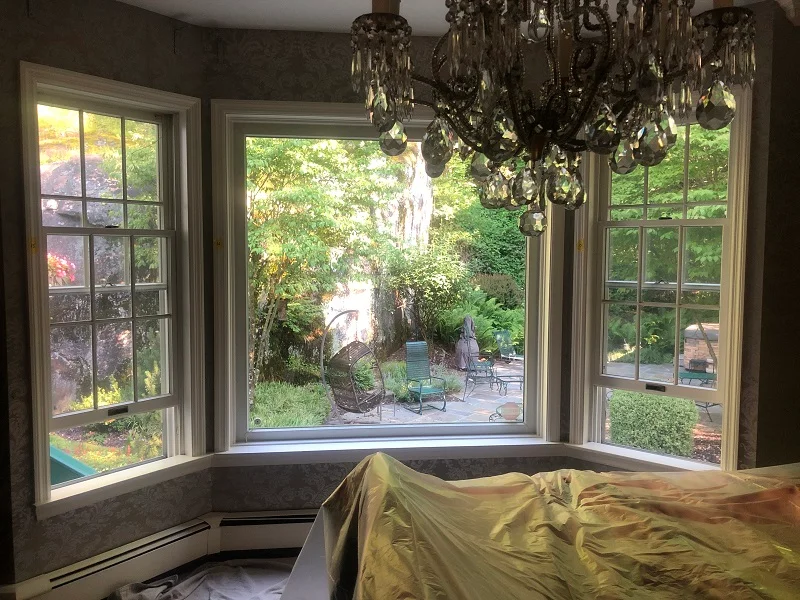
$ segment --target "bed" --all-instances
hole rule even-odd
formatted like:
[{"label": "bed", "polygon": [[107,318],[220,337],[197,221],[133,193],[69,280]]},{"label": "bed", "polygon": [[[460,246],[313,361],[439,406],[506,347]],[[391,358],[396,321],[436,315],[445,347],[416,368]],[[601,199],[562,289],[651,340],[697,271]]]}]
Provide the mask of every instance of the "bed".
[{"label": "bed", "polygon": [[284,600],[345,599],[557,599],[800,598],[800,464],[736,473],[600,473],[564,470],[529,476],[514,473],[483,479],[448,482],[417,472],[380,452],[362,461],[324,504],[284,593]]}]

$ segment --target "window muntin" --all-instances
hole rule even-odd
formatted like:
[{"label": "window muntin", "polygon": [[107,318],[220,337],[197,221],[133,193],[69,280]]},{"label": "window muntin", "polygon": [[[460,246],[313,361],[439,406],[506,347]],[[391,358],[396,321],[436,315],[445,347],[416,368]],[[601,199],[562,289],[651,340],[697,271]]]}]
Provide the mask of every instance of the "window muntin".
[{"label": "window muntin", "polygon": [[[610,175],[610,191],[599,207],[598,239],[601,255],[599,274],[599,358],[593,371],[594,440],[670,454],[675,454],[718,463],[720,458],[723,399],[717,390],[717,374],[726,356],[720,349],[721,329],[720,311],[724,304],[723,264],[729,251],[726,244],[728,208],[727,204],[729,129],[708,132],[697,126],[681,126],[678,143],[659,166],[639,169],[626,176]],[[623,431],[618,424],[626,410],[643,418],[639,429],[645,432],[659,411],[678,422],[693,411],[686,411],[685,402],[697,412],[697,424],[691,432],[694,443],[687,455],[685,440],[678,444],[659,444],[659,434],[638,436]],[[611,417],[617,414],[617,426],[612,428]]]},{"label": "window muntin", "polygon": [[62,474],[50,480],[56,484],[166,456],[172,432],[166,425],[179,402],[174,386],[173,271],[175,227],[172,217],[171,193],[166,183],[165,121],[155,115],[130,114],[110,107],[98,110],[68,103],[46,101],[37,105],[38,143],[41,220],[48,294],[43,306],[50,320],[49,350],[50,362],[50,439],[51,467]]},{"label": "window muntin", "polygon": [[[341,209],[343,194],[357,194],[359,201],[354,207],[359,214],[353,213],[342,217],[361,224],[353,227],[353,235],[362,236],[373,229],[380,229],[381,211],[390,207],[380,207],[381,200],[388,204],[406,191],[401,184],[394,169],[402,164],[402,157],[393,165],[379,150],[376,142],[367,142],[351,140],[278,139],[252,136],[244,138],[245,156],[248,168],[240,170],[248,180],[245,202],[247,206],[245,218],[248,222],[252,243],[254,206],[256,198],[253,194],[265,194],[264,190],[256,190],[257,182],[262,181],[261,175],[268,173],[270,169],[269,164],[248,155],[249,149],[258,144],[258,140],[267,140],[263,143],[289,144],[293,147],[286,152],[273,153],[274,156],[286,159],[290,157],[298,165],[303,164],[296,155],[296,146],[307,144],[339,144],[352,146],[348,151],[373,155],[373,159],[366,162],[368,170],[374,170],[375,181],[366,186],[363,178],[359,181],[347,182],[328,175],[320,175],[319,179],[324,182],[326,191],[332,194],[330,204],[332,213]],[[501,424],[510,422],[502,418],[488,419],[498,406],[510,401],[522,402],[522,386],[517,382],[508,386],[506,396],[501,396],[494,388],[490,391],[496,396],[478,408],[474,407],[469,413],[458,410],[466,405],[460,400],[463,395],[463,388],[448,398],[447,412],[442,413],[427,409],[420,419],[399,406],[395,408],[392,404],[385,404],[382,408],[382,415],[377,419],[376,411],[351,420],[339,419],[335,422],[330,422],[327,416],[322,421],[344,429],[357,425],[359,433],[354,432],[350,435],[359,435],[370,427],[363,426],[383,424],[381,429],[391,429],[391,425],[398,425],[402,429],[404,424],[415,425],[414,432],[418,433],[422,424],[428,425],[438,423],[447,424],[474,425],[485,424],[497,430],[502,428]],[[264,424],[268,422],[279,427],[293,426],[291,418],[283,424],[280,420],[265,419],[260,407],[256,406],[259,402],[259,395],[255,390],[257,378],[252,370],[248,374],[248,416],[246,420],[247,440],[257,439],[260,432],[268,438],[274,436],[275,428],[264,432]],[[287,187],[265,185],[267,190],[284,204],[290,206],[293,201]],[[335,248],[330,257],[320,263],[326,266],[333,263],[339,263],[349,256],[349,250]],[[319,355],[313,357],[313,361],[305,356],[306,370],[318,383],[319,379]],[[284,303],[278,303],[276,310],[276,317],[282,313],[284,319],[291,317],[287,313],[298,308],[290,305],[290,299],[286,298]],[[336,306],[332,302],[326,311],[325,318],[319,321],[324,325],[340,309],[348,309],[346,305]],[[262,356],[253,343],[253,335],[249,334],[248,357],[252,365],[253,358]],[[433,217],[444,220],[452,218],[452,206],[438,206],[439,214]],[[465,373],[449,370],[449,379],[461,387],[464,383]],[[289,384],[296,387],[297,381],[291,381],[291,377],[282,377],[273,382],[279,387]],[[288,367],[293,367],[297,372],[297,356],[289,356],[282,362]],[[350,324],[351,328],[357,330],[366,320],[369,325],[370,315],[362,315],[357,319],[362,322]],[[436,346],[431,343],[430,352],[434,370],[438,369],[437,365]],[[401,385],[405,386],[404,378],[398,377],[392,372],[397,365],[391,365],[385,376],[398,378]],[[277,213],[272,217],[275,221],[292,216],[291,209],[287,209],[284,214]],[[525,273],[524,258],[524,239],[518,243],[522,259],[521,272]],[[277,240],[267,240],[261,236],[258,243],[270,248]],[[293,239],[306,239],[315,237],[313,230],[309,234],[295,235]],[[478,387],[478,393],[489,390],[489,383],[483,382]],[[248,293],[248,311],[252,312],[253,293]],[[456,331],[451,345],[454,346],[458,338],[457,330],[461,320],[452,328]],[[254,327],[251,318],[248,330],[263,331],[259,324]],[[525,346],[517,341],[516,350],[521,354],[525,353]],[[370,217],[377,208],[379,218],[375,225]],[[251,279],[255,270],[252,260],[248,267],[248,272]],[[299,215],[306,219],[319,217],[308,212]],[[291,221],[294,228],[300,220],[296,215]],[[519,421],[513,419],[510,423],[521,422],[524,417],[520,410]],[[297,423],[295,427],[308,429],[309,425]],[[253,165],[262,170],[260,174],[253,172]],[[513,365],[522,374],[522,364]],[[369,207],[368,204],[375,202],[378,197],[378,206]],[[408,247],[404,249],[409,252],[418,250],[418,248]],[[325,409],[325,403],[321,397],[318,403]],[[401,415],[411,417],[404,422],[400,419]],[[387,362],[402,363],[402,358]],[[314,272],[309,272],[305,276],[314,278]],[[317,331],[315,335],[317,343],[321,332]],[[272,176],[278,179],[278,175],[273,168]],[[252,255],[253,244],[251,243],[248,250]],[[387,211],[386,218],[392,217],[391,212]],[[523,298],[519,298],[520,306],[524,304]],[[533,415],[528,415],[528,423]],[[477,196],[473,202],[478,203]],[[332,353],[328,351],[326,358]],[[474,384],[470,383],[470,391]],[[373,189],[367,189],[371,184]],[[385,366],[385,360],[380,362]],[[501,369],[507,366],[501,364]],[[450,348],[451,355],[454,348]],[[251,284],[250,291],[254,290]]]}]

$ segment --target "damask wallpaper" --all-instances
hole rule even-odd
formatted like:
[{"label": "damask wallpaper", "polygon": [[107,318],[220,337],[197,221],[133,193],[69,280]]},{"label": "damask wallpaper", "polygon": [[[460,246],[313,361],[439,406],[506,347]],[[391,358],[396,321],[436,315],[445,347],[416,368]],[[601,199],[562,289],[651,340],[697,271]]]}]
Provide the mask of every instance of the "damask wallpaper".
[{"label": "damask wallpaper", "polygon": [[[204,100],[204,210],[207,263],[211,264],[211,196],[209,99],[220,98],[354,102],[348,76],[350,61],[349,36],[336,34],[202,29],[109,0],[0,0],[0,207],[4,293],[0,299],[5,317],[7,361],[7,393],[0,392],[0,415],[9,415],[0,435],[9,435],[7,464],[0,452],[0,476],[7,470],[8,489],[0,485],[0,507],[11,504],[12,517],[0,515],[0,541],[6,548],[13,539],[13,564],[0,565],[0,578],[23,580],[214,510],[253,510],[316,507],[353,465],[343,464],[221,469],[193,474],[37,523],[33,507],[32,435],[27,308],[18,62],[24,60],[193,96]],[[761,300],[782,283],[762,275],[765,240],[763,214],[767,196],[765,158],[751,174],[751,237],[755,250],[748,254],[747,308],[741,440],[743,465],[757,465],[755,447],[761,386],[770,369],[760,362]],[[444,460],[414,462],[412,466],[450,479],[476,477],[512,470],[529,472],[568,467],[603,468],[566,459]],[[759,66],[754,119],[754,145],[775,152],[775,138],[763,130],[778,107],[770,103],[770,69]],[[767,17],[758,25],[758,58],[772,49],[772,18],[784,18],[770,2],[755,7]],[[207,374],[213,373],[212,280],[206,278]],[[416,42],[417,64],[422,64],[433,43],[430,39]],[[212,379],[207,384],[209,432],[213,426]],[[568,429],[569,412],[562,401],[561,433]],[[791,194],[781,197],[770,196],[770,204],[796,201]],[[789,255],[800,274],[800,253],[794,251]],[[788,396],[766,399],[778,407]],[[793,140],[780,141],[793,151]]]}]

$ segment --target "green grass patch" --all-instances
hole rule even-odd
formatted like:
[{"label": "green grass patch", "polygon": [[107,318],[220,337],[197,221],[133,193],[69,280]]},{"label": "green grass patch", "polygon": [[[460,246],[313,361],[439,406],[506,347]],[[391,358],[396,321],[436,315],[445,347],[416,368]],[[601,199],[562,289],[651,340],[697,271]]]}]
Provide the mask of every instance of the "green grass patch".
[{"label": "green grass patch", "polygon": [[323,388],[320,384],[313,383],[297,386],[281,382],[269,382],[258,384],[255,389],[253,403],[250,412],[250,428],[268,428],[309,427],[323,425],[329,416],[330,412],[330,404]]}]

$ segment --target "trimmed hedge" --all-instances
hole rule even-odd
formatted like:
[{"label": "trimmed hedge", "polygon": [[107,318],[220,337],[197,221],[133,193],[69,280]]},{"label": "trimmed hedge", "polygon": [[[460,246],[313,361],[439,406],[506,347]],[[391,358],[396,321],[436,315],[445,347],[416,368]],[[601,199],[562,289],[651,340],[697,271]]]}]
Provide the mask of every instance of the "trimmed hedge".
[{"label": "trimmed hedge", "polygon": [[693,431],[698,419],[697,409],[693,401],[680,398],[654,396],[642,393],[615,390],[609,402],[610,438],[611,443],[666,454],[691,458],[694,443]]}]

